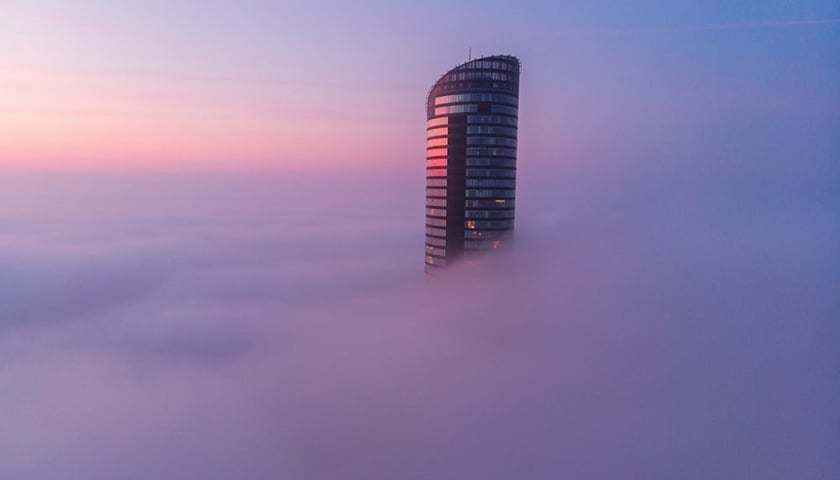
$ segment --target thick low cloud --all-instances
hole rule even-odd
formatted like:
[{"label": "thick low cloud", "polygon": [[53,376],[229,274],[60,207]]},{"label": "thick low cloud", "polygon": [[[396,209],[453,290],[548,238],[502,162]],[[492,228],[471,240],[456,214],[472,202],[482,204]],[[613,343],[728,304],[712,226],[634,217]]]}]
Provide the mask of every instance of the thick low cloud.
[{"label": "thick low cloud", "polygon": [[832,478],[838,474],[838,282],[836,198],[821,194],[828,181],[817,178],[799,186],[774,177],[745,191],[736,177],[683,178],[674,173],[631,179],[576,172],[577,177],[520,178],[516,248],[475,265],[464,265],[429,283],[422,272],[422,185],[398,178],[166,177],[23,177],[2,194],[10,206],[0,223],[0,479],[172,479],[683,478]]}]

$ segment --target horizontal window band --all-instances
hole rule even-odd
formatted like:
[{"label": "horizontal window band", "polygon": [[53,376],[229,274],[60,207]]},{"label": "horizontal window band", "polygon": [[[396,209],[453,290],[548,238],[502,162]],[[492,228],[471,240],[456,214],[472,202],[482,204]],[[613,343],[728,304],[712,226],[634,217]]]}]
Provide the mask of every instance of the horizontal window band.
[{"label": "horizontal window band", "polygon": [[466,210],[463,218],[480,220],[485,219],[511,219],[515,218],[515,209],[487,209],[483,210]]},{"label": "horizontal window band", "polygon": [[445,238],[440,238],[426,235],[425,240],[426,245],[441,247],[445,248],[447,246],[447,242]]},{"label": "horizontal window band", "polygon": [[512,95],[497,93],[461,93],[459,94],[453,94],[437,96],[434,101],[435,106],[450,104],[479,102],[486,103],[486,102],[507,104],[517,106],[518,104],[518,98]]},{"label": "horizontal window band", "polygon": [[514,221],[513,217],[508,219],[473,219],[465,220],[464,227],[468,230],[477,230],[481,231],[486,230],[506,230],[514,227]]},{"label": "horizontal window band", "polygon": [[[466,178],[466,188],[516,188],[516,180],[507,178],[483,178],[479,179],[473,178]],[[434,186],[429,184],[427,180],[427,186]]]},{"label": "horizontal window band", "polygon": [[516,158],[490,157],[484,157],[470,156],[465,159],[465,165],[468,167],[472,167],[501,168],[507,168],[516,169]]},{"label": "horizontal window band", "polygon": [[443,147],[447,146],[449,141],[448,137],[444,136],[442,137],[431,138],[427,140],[427,149],[439,147]]},{"label": "horizontal window band", "polygon": [[507,136],[516,138],[518,131],[517,127],[507,126],[479,125],[468,125],[465,132],[469,135],[484,135]]},{"label": "horizontal window band", "polygon": [[429,265],[434,265],[445,266],[446,262],[445,258],[428,255],[426,255],[426,264]]},{"label": "horizontal window band", "polygon": [[514,232],[514,229],[508,229],[506,230],[485,230],[487,231],[473,230],[475,231],[467,230],[465,232],[465,240],[470,240],[489,239],[487,240],[510,238],[511,233]]},{"label": "horizontal window band", "polygon": [[[515,178],[516,174],[516,168],[467,168],[465,174],[467,179],[474,178]],[[428,169],[427,174],[428,176]]]},{"label": "horizontal window band", "polygon": [[464,206],[467,209],[502,209],[515,208],[515,199],[507,199],[498,198],[494,199],[465,199]]},{"label": "horizontal window band", "polygon": [[467,115],[467,125],[499,125],[507,127],[517,128],[518,121],[516,117],[511,117],[503,115]]},{"label": "horizontal window band", "polygon": [[465,198],[490,198],[511,199],[515,198],[515,190],[513,189],[508,190],[494,189],[465,189]]},{"label": "horizontal window band", "polygon": [[516,148],[492,146],[468,146],[466,149],[466,156],[497,157],[501,156],[506,157],[516,157]]},{"label": "horizontal window band", "polygon": [[[517,138],[494,136],[467,136],[466,140],[466,144],[469,145],[493,146],[510,147],[515,148],[517,145]],[[445,140],[443,139],[437,139],[436,141]]]},{"label": "horizontal window band", "polygon": [[445,126],[446,127],[431,127],[427,129],[427,137],[446,136],[449,132],[449,128]]},{"label": "horizontal window band", "polygon": [[[515,230],[514,224],[509,226],[510,227],[506,227],[478,228],[472,229],[464,227],[464,231],[465,235],[471,235],[475,232],[497,232],[495,233],[501,232],[505,233],[506,232],[511,232]],[[514,219],[508,219],[513,222]]]},{"label": "horizontal window band", "polygon": [[478,112],[478,104],[464,104],[460,105],[456,105],[440,107],[434,107],[434,116],[443,115],[447,115],[467,113],[473,113]]}]

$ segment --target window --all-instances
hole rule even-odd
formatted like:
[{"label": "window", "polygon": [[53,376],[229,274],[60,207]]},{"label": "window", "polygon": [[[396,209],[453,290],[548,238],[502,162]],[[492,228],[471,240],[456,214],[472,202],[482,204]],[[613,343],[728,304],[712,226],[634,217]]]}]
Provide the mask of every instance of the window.
[{"label": "window", "polygon": [[446,209],[434,208],[426,208],[425,212],[427,216],[431,216],[444,217],[446,216]]},{"label": "window", "polygon": [[429,168],[431,169],[427,169],[427,177],[445,177],[448,171],[444,168]]},{"label": "window", "polygon": [[443,237],[447,236],[446,235],[446,230],[441,228],[426,227],[424,232],[428,235]]},{"label": "window", "polygon": [[436,147],[447,146],[448,142],[448,138],[446,137],[439,137],[441,138],[436,138],[428,139],[427,142],[427,147]]},{"label": "window", "polygon": [[445,178],[428,178],[426,182],[426,186],[429,187],[446,187],[447,185],[447,179]]},{"label": "window", "polygon": [[483,219],[506,218],[514,218],[514,210],[508,209],[500,210],[502,209],[496,209],[492,210],[465,210],[465,218],[472,219]]},{"label": "window", "polygon": [[466,140],[468,145],[495,145],[515,147],[517,143],[516,139],[499,137],[480,137],[468,136]]},{"label": "window", "polygon": [[517,125],[517,118],[505,116],[493,115],[467,115],[467,122],[470,124],[501,124],[516,127]]},{"label": "window", "polygon": [[511,179],[472,179],[468,178],[466,181],[466,187],[484,187],[507,188],[515,188],[515,180]]},{"label": "window", "polygon": [[429,197],[446,197],[446,189],[444,188],[426,188],[426,196]]},{"label": "window", "polygon": [[498,135],[517,136],[517,129],[512,127],[492,126],[480,126],[467,126],[467,134],[488,135]]},{"label": "window", "polygon": [[502,113],[516,116],[518,113],[518,109],[515,107],[504,105],[497,105],[495,104],[491,106],[491,112],[496,113]]},{"label": "window", "polygon": [[429,226],[437,227],[441,227],[445,228],[446,226],[446,219],[442,218],[438,218],[428,217],[426,219],[426,225]]},{"label": "window", "polygon": [[462,105],[455,105],[440,107],[436,107],[434,111],[434,115],[446,115],[462,113],[474,112],[478,112],[478,106],[474,104],[466,104]]},{"label": "window", "polygon": [[448,124],[448,117],[440,117],[438,118],[434,118],[427,121],[427,127],[434,127],[443,126]]},{"label": "window", "polygon": [[446,156],[448,152],[448,148],[432,148],[427,151],[427,157]]},{"label": "window", "polygon": [[[428,159],[427,162],[427,167],[446,167],[447,165],[447,159],[445,158],[438,158],[434,159]],[[440,169],[443,170],[445,175],[445,169]]]},{"label": "window", "polygon": [[426,205],[429,207],[441,207],[445,208],[447,205],[447,200],[444,198],[427,198],[426,201]]},{"label": "window", "polygon": [[434,102],[436,106],[452,103],[471,102],[491,102],[504,103],[514,105],[518,105],[518,98],[511,95],[484,93],[467,93],[463,94],[456,94],[437,97]]},{"label": "window", "polygon": [[465,231],[465,239],[475,240],[484,239],[494,240],[495,239],[502,239],[510,235],[511,231],[507,230],[483,231],[476,230],[474,231]]},{"label": "window", "polygon": [[479,190],[467,189],[465,192],[465,196],[468,198],[491,198],[495,197],[502,198],[515,198],[515,190]]},{"label": "window", "polygon": [[[515,178],[516,170],[508,169],[500,169],[478,168],[466,168],[466,175],[468,178],[473,177],[492,177]],[[429,174],[427,170],[427,172],[427,177]]]},{"label": "window", "polygon": [[444,266],[446,265],[446,261],[445,258],[438,257],[429,255],[426,255],[426,263],[431,265]]},{"label": "window", "polygon": [[427,137],[444,136],[448,134],[448,127],[442,127],[438,128],[434,128],[430,129],[427,133]]},{"label": "window", "polygon": [[425,244],[441,247],[446,247],[446,240],[447,239],[428,236],[426,236]]},{"label": "window", "polygon": [[469,209],[499,209],[508,208],[506,209],[514,208],[515,204],[515,199],[492,199],[488,200],[476,199],[465,200],[465,207]]},{"label": "window", "polygon": [[514,219],[504,219],[502,220],[465,220],[465,228],[469,230],[496,229],[509,229],[514,227]]},{"label": "window", "polygon": [[516,149],[506,148],[499,148],[477,147],[468,147],[466,150],[466,154],[470,156],[506,156],[515,157],[516,153]]},{"label": "window", "polygon": [[466,160],[466,166],[472,166],[512,168],[516,167],[516,159],[494,158],[469,158],[469,156]]}]

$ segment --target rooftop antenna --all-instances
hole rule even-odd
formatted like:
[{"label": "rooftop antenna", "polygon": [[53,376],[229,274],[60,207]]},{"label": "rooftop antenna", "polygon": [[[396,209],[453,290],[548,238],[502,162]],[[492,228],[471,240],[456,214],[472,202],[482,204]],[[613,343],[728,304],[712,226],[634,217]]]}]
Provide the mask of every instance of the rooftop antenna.
[{"label": "rooftop antenna", "polygon": [[468,61],[471,61],[471,45],[469,48],[469,56]]}]

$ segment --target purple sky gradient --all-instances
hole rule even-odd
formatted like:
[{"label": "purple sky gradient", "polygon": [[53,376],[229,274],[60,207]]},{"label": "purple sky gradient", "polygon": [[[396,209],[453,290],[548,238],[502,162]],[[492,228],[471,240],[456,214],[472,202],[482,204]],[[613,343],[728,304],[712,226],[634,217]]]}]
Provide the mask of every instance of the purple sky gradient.
[{"label": "purple sky gradient", "polygon": [[[752,138],[781,140],[779,131],[807,126],[818,150],[835,137],[840,100],[836,83],[840,72],[840,7],[829,1],[786,2],[776,1],[635,2],[632,6],[600,1],[580,3],[483,1],[403,3],[386,2],[258,1],[242,3],[207,1],[151,1],[136,5],[106,1],[22,2],[11,0],[0,7],[0,170],[144,170],[148,171],[259,170],[299,171],[408,169],[417,162],[411,152],[423,151],[424,94],[440,74],[466,59],[470,46],[474,55],[509,53],[522,57],[522,154],[542,167],[592,162],[607,135],[628,145],[656,146],[690,134],[704,141],[728,131],[740,141]],[[709,145],[713,152],[727,145]]]}]

